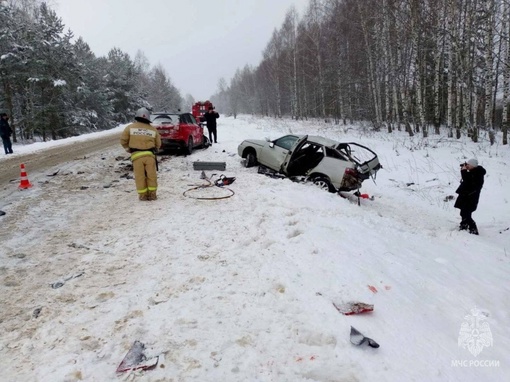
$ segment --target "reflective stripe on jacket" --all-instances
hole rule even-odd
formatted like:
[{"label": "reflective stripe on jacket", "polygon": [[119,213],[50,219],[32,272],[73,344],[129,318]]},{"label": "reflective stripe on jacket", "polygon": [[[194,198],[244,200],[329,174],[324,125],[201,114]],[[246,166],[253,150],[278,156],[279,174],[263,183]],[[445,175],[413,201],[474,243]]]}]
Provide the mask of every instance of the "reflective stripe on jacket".
[{"label": "reflective stripe on jacket", "polygon": [[144,156],[153,156],[154,158],[155,154],[151,151],[136,151],[131,154],[131,160],[134,161],[134,160]]}]

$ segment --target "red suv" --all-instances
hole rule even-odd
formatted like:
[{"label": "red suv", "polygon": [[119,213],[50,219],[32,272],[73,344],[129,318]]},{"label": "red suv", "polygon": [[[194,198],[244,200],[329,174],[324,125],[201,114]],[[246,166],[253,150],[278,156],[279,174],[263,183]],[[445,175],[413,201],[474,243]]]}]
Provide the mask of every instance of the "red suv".
[{"label": "red suv", "polygon": [[163,112],[151,114],[151,124],[160,132],[162,143],[161,150],[164,151],[170,149],[185,149],[187,154],[191,154],[194,148],[201,147],[207,148],[210,144],[208,139],[203,132],[203,127],[199,124],[191,113],[170,113]]}]

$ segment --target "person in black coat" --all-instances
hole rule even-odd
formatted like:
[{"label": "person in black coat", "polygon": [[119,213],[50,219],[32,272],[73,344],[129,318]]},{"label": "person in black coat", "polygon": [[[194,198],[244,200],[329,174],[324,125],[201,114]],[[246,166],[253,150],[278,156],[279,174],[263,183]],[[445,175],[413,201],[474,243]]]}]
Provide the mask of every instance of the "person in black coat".
[{"label": "person in black coat", "polygon": [[461,175],[462,179],[460,184],[456,191],[458,196],[454,206],[455,208],[459,208],[461,217],[460,230],[465,230],[469,229],[469,233],[478,235],[478,231],[477,226],[471,215],[477,208],[481,190],[484,183],[484,178],[486,171],[483,167],[478,165],[478,161],[475,159],[471,159],[461,165]]},{"label": "person in black coat", "polygon": [[12,130],[8,122],[9,117],[6,113],[2,113],[1,115],[0,113],[0,134],[4,146],[5,154],[11,154],[13,153],[11,140],[10,141],[10,137],[12,134]]},{"label": "person in black coat", "polygon": [[213,107],[211,105],[208,109],[208,112],[203,115],[203,120],[207,121],[207,126],[209,134],[209,138],[211,145],[213,141],[213,134],[214,136],[214,143],[217,143],[217,128],[216,119],[220,117],[219,113],[215,112]]}]

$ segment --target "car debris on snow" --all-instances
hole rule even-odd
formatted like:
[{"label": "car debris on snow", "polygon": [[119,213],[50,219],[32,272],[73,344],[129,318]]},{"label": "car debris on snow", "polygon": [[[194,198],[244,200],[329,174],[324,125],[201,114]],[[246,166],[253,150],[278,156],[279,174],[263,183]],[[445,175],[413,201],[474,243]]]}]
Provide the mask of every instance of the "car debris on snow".
[{"label": "car debris on snow", "polygon": [[367,337],[366,337],[356,329],[355,328],[351,326],[350,338],[350,342],[355,345],[358,346],[365,344],[373,348],[379,348],[380,345],[372,339]]}]

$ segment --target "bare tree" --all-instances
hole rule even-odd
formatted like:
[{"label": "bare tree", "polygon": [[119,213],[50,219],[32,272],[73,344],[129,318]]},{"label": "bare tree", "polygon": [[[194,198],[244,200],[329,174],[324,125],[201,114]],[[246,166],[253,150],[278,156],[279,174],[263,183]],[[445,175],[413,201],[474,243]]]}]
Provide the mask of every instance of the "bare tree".
[{"label": "bare tree", "polygon": [[504,4],[502,18],[503,21],[502,26],[502,32],[501,39],[504,43],[503,48],[504,55],[503,74],[503,100],[502,123],[502,128],[503,136],[502,141],[503,145],[508,145],[509,113],[510,91],[510,17],[510,2],[506,1]]}]

